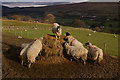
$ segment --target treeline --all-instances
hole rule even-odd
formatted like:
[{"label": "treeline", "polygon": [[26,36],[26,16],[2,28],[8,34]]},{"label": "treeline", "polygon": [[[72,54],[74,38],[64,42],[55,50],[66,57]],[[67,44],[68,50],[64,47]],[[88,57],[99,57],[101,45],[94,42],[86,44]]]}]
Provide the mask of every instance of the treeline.
[{"label": "treeline", "polygon": [[[3,16],[3,19],[9,19],[9,20],[17,20],[17,21],[40,22],[40,23],[48,23],[51,24],[55,22],[57,22],[62,25],[61,25],[72,26],[72,27],[86,27],[86,24],[84,23],[84,21],[82,21],[80,19],[75,19],[71,23],[69,23],[69,20],[68,23],[63,23],[64,21],[57,21],[56,18],[53,14],[48,14],[44,16],[43,18],[41,18],[39,17],[39,18],[34,18],[30,16],[23,16],[23,15],[11,15],[11,16]],[[62,23],[63,23],[63,24]]]},{"label": "treeline", "polygon": [[15,20],[20,21],[35,22],[47,23],[51,23],[55,22],[55,16],[51,14],[47,14],[44,18],[45,19],[38,17],[40,18],[34,18],[30,16],[16,15],[3,16],[3,19]]}]

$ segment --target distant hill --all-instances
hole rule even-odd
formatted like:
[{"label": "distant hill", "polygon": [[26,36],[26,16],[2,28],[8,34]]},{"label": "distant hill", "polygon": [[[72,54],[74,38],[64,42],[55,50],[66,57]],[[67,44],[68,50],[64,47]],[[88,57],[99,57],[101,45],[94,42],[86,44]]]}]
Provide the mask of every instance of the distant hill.
[{"label": "distant hill", "polygon": [[2,5],[5,6],[12,8],[13,7],[32,7],[30,6],[36,7],[47,6],[52,5],[56,5],[65,4],[69,4],[71,2],[3,2]]},{"label": "distant hill", "polygon": [[119,2],[86,2],[82,3],[78,3],[70,4],[54,5],[42,7],[28,7],[20,8],[18,7],[14,8],[10,8],[3,6],[2,7],[3,16],[13,15],[15,14],[24,15],[28,15],[34,17],[42,17],[49,13],[51,13],[55,15],[56,17],[65,18],[78,18],[86,16],[86,17],[95,16],[104,18],[105,17],[114,18],[118,18],[118,10]]}]

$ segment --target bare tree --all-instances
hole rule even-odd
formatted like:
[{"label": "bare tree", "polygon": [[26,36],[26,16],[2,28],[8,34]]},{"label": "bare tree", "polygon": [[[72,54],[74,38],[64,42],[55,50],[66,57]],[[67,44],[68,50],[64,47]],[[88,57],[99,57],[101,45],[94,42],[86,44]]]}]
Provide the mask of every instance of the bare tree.
[{"label": "bare tree", "polygon": [[44,21],[46,23],[54,23],[55,21],[55,16],[52,14],[47,14]]}]

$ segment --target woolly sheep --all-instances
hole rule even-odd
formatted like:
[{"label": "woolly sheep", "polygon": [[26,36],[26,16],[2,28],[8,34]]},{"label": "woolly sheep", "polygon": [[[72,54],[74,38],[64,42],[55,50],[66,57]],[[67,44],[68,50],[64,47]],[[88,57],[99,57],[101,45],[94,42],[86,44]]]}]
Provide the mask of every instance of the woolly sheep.
[{"label": "woolly sheep", "polygon": [[77,58],[77,59],[81,58],[83,61],[85,65],[86,63],[88,50],[84,48],[74,46],[70,46],[66,41],[65,46],[65,48],[67,52],[67,54],[73,57],[73,58]]},{"label": "woolly sheep", "polygon": [[42,49],[42,43],[43,37],[40,37],[42,38],[35,40],[37,41],[32,42],[24,47],[20,54],[20,55],[22,59],[22,66],[24,61],[28,61],[29,65],[28,66],[30,69],[31,63],[35,63],[35,60],[38,55]]},{"label": "woolly sheep", "polygon": [[62,30],[59,24],[57,23],[53,23],[52,30],[53,34],[55,34],[56,40],[58,36],[60,40],[60,35],[62,34]]},{"label": "woolly sheep", "polygon": [[91,36],[90,32],[88,35],[89,36]]},{"label": "woolly sheep", "polygon": [[23,36],[18,36],[19,39],[23,38],[21,37]]},{"label": "woolly sheep", "polygon": [[23,31],[28,31],[26,29]]},{"label": "woolly sheep", "polygon": [[118,37],[116,36],[118,35],[114,34],[114,38]]},{"label": "woolly sheep", "polygon": [[21,46],[21,48],[23,48],[20,53],[20,55],[22,62],[21,64],[23,65],[23,63],[27,61],[27,54],[26,56],[27,52],[27,51],[29,47],[32,43],[33,42],[29,43],[29,44],[25,46]]},{"label": "woolly sheep", "polygon": [[72,47],[73,46],[84,48],[82,43],[80,42],[72,36],[71,35],[69,32],[66,32],[65,38],[69,43]]},{"label": "woolly sheep", "polygon": [[96,33],[96,31],[93,31],[93,33]]},{"label": "woolly sheep", "polygon": [[92,61],[97,61],[97,63],[100,63],[103,59],[103,53],[102,49],[98,48],[97,46],[93,45],[89,42],[88,41],[85,45],[89,47],[88,55],[89,55],[91,56],[87,58],[94,60]]}]

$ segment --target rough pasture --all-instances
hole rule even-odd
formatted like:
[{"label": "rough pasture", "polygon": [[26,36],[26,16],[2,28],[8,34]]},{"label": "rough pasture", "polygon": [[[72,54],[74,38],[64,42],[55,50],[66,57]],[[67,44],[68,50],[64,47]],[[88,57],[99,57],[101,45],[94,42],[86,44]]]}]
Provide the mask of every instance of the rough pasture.
[{"label": "rough pasture", "polygon": [[[95,33],[91,30],[90,29],[78,28],[74,28],[67,26],[62,26],[63,32],[62,30],[62,34],[65,34],[65,32],[71,32],[71,33],[73,36],[84,44],[85,43],[88,41],[89,41],[93,44],[96,45],[101,48],[104,49],[104,44],[105,42],[107,46],[106,49],[106,54],[117,56],[118,56],[118,39],[119,35],[115,35],[117,36],[115,39],[114,34],[105,33],[101,32],[97,32]],[[52,34],[51,27],[52,29],[52,25],[48,24],[36,23],[23,22],[19,21],[15,21],[7,20],[9,21],[3,20],[3,34],[18,36],[20,35],[24,38],[29,38],[33,39],[41,37],[46,35],[47,34]],[[91,34],[91,36],[88,36],[88,34]],[[36,28],[38,29],[33,29]],[[25,31],[26,30],[28,31]]]}]

